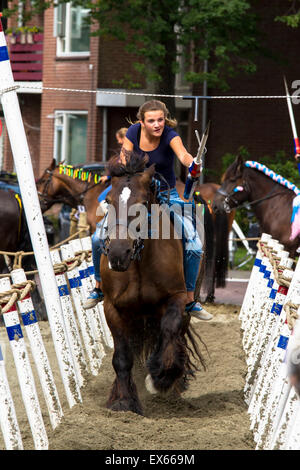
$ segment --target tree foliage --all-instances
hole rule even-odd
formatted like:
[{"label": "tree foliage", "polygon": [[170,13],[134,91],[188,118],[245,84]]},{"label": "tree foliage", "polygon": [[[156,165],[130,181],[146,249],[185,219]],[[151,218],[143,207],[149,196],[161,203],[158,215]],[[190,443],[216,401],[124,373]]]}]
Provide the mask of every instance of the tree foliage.
[{"label": "tree foliage", "polygon": [[300,24],[300,1],[298,0],[288,0],[289,6],[289,7],[286,12],[282,15],[275,18],[276,21],[279,21],[284,23],[288,26],[293,28],[297,28]]},{"label": "tree foliage", "polygon": [[[206,80],[209,86],[217,87],[223,90],[228,89],[228,79],[242,72],[254,72],[256,68],[254,59],[257,48],[256,21],[248,0],[104,0],[73,0],[73,4],[89,8],[91,12],[89,20],[95,27],[94,34],[109,38],[116,38],[124,42],[125,48],[139,59],[134,64],[135,69],[144,75],[148,81],[154,83],[156,91],[173,94],[175,86],[175,75],[184,63],[185,80],[189,83],[201,83]],[[48,8],[53,1],[31,0],[31,11],[24,9],[27,20],[30,13]],[[209,64],[208,71],[204,71],[203,64],[206,58]],[[65,4],[67,0],[57,0]],[[5,11],[6,17],[10,11]]]}]

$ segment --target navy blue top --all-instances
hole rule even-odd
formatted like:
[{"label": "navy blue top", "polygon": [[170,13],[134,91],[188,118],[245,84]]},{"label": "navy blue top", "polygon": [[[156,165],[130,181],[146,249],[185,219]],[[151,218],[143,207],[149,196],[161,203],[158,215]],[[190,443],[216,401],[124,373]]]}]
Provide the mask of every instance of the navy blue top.
[{"label": "navy blue top", "polygon": [[[126,136],[133,144],[133,150],[142,155],[147,154],[149,157],[149,161],[146,166],[149,166],[155,163],[156,172],[163,176],[169,185],[171,189],[175,187],[176,183],[176,178],[174,168],[174,160],[175,154],[169,144],[172,139],[179,135],[171,127],[165,126],[157,148],[151,151],[143,151],[140,147],[141,123],[137,123],[132,125],[131,125],[127,131]],[[169,189],[162,179],[161,184],[161,190]]]}]

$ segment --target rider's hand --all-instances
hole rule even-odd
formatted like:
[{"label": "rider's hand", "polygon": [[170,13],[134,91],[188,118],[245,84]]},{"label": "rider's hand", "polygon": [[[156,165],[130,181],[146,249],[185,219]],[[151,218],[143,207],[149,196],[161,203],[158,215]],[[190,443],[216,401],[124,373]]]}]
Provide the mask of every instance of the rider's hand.
[{"label": "rider's hand", "polygon": [[297,162],[300,162],[300,154],[297,153],[297,155],[296,153],[294,157]]},{"label": "rider's hand", "polygon": [[193,179],[194,178],[199,178],[202,170],[202,163],[198,164],[195,160],[197,159],[194,159],[192,163],[189,167],[189,171]]},{"label": "rider's hand", "polygon": [[108,177],[105,175],[101,177],[100,177],[99,181],[100,183],[104,183],[108,181]]}]

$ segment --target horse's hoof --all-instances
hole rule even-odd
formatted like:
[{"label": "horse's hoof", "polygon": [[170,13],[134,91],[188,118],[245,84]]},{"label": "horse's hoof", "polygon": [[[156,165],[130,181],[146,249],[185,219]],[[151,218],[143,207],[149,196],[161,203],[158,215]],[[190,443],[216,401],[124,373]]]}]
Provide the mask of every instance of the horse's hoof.
[{"label": "horse's hoof", "polygon": [[153,383],[153,381],[150,374],[148,374],[145,379],[145,384],[147,391],[151,394],[157,394],[158,392],[158,391],[155,387]]},{"label": "horse's hoof", "polygon": [[118,400],[110,404],[107,404],[107,407],[113,411],[120,412],[126,412],[130,411],[139,415],[143,416],[143,411],[141,405],[134,400]]}]

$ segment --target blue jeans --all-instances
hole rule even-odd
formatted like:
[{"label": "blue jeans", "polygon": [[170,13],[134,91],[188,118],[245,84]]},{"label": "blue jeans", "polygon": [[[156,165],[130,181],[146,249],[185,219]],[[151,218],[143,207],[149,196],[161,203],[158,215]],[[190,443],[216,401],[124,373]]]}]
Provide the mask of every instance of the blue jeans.
[{"label": "blue jeans", "polygon": [[[183,249],[183,257],[185,281],[187,291],[194,291],[196,285],[202,253],[202,244],[196,229],[194,221],[192,217],[186,218],[182,214],[184,205],[189,204],[191,209],[193,204],[182,201],[175,187],[170,192],[169,202],[167,191],[162,191],[159,195],[159,200],[160,204],[166,204],[170,207],[175,204],[177,208],[182,208],[182,210],[172,211],[171,215],[175,223],[179,226],[183,227],[182,233]],[[94,267],[95,280],[101,282],[100,269],[100,258],[102,253],[101,232],[105,219],[104,217],[97,225],[96,230],[92,236],[92,255]],[[192,216],[192,210],[187,212]]]}]

